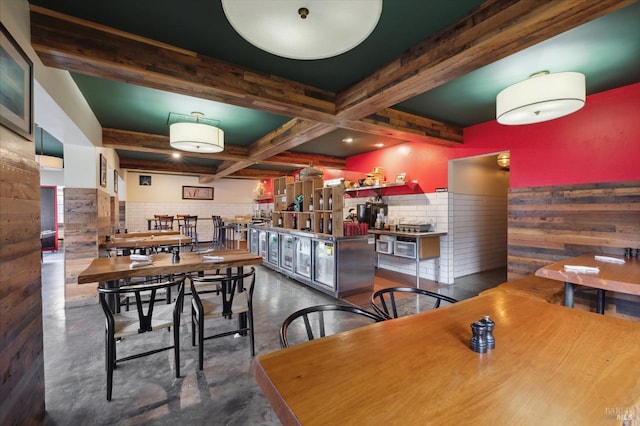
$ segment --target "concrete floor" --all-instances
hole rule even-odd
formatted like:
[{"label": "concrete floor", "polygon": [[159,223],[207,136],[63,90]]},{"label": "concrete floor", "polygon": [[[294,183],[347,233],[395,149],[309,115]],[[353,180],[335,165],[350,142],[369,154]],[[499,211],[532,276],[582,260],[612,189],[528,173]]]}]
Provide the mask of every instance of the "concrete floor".
[{"label": "concrete floor", "polygon": [[[186,297],[181,329],[181,378],[175,379],[172,350],[120,364],[114,373],[113,401],[106,401],[106,377],[104,367],[104,315],[98,305],[64,309],[63,278],[63,255],[59,253],[45,253],[42,268],[46,411],[46,425],[134,425],[143,424],[174,425],[178,424],[245,425],[279,425],[278,419],[253,378],[254,359],[250,355],[248,338],[226,337],[205,342],[204,371],[197,371],[197,351],[191,344],[188,309],[190,297]],[[278,330],[284,318],[293,311],[316,304],[335,303],[336,299],[308,288],[264,267],[258,267],[254,297],[255,333],[257,356],[279,349]],[[460,300],[477,295],[481,291],[507,280],[504,269],[457,279],[456,284],[438,291]],[[128,338],[118,344],[118,357],[154,345],[170,345],[172,332],[156,332]]]}]

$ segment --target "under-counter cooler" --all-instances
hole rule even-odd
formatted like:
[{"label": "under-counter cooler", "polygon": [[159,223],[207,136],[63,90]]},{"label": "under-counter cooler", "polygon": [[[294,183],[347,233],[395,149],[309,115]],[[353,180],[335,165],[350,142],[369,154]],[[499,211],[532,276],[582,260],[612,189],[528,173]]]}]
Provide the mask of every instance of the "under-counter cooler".
[{"label": "under-counter cooler", "polygon": [[[267,227],[260,225],[250,225],[250,235],[258,234],[256,238],[250,238],[250,251],[259,253],[265,260],[264,265],[311,287],[335,297],[343,297],[350,294],[373,289],[374,271],[375,239],[369,235],[338,237],[301,231]],[[276,240],[275,235],[279,244],[270,243]],[[263,249],[262,244],[269,247]],[[254,248],[253,244],[259,246]]]}]

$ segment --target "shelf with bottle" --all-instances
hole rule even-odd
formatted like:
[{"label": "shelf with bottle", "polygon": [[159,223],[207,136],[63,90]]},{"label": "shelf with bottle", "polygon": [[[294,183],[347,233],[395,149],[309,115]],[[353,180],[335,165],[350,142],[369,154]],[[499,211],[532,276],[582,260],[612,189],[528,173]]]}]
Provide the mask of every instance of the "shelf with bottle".
[{"label": "shelf with bottle", "polygon": [[343,236],[342,218],[344,190],[342,186],[324,187],[322,177],[309,180],[292,182],[287,184],[284,197],[286,198],[283,202],[274,204],[273,224],[284,229],[292,229],[336,236]]}]

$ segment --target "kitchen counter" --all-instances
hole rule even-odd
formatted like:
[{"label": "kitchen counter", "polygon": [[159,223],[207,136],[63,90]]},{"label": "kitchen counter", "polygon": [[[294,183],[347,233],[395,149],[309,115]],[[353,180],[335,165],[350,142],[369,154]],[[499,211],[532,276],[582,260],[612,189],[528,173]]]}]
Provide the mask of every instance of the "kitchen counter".
[{"label": "kitchen counter", "polygon": [[435,231],[427,232],[417,232],[397,231],[369,229],[368,233],[374,235],[375,239],[376,259],[376,266],[379,266],[380,254],[406,258],[415,259],[416,277],[416,287],[420,288],[420,261],[424,259],[437,258],[435,277],[438,282],[440,263],[440,237],[448,233]]}]

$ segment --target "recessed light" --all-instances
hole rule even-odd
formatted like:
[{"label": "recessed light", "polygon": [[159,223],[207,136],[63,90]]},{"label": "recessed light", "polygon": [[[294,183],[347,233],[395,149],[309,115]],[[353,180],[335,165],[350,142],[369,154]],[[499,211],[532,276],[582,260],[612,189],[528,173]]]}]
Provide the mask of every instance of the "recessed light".
[{"label": "recessed light", "polygon": [[176,152],[172,153],[172,156],[175,158],[180,158],[181,156],[181,154]]},{"label": "recessed light", "polygon": [[348,143],[352,143],[353,142],[353,138],[349,137],[342,139],[342,142]]},{"label": "recessed light", "polygon": [[376,143],[374,146],[378,148],[380,148],[384,147],[384,144],[382,143]]}]

